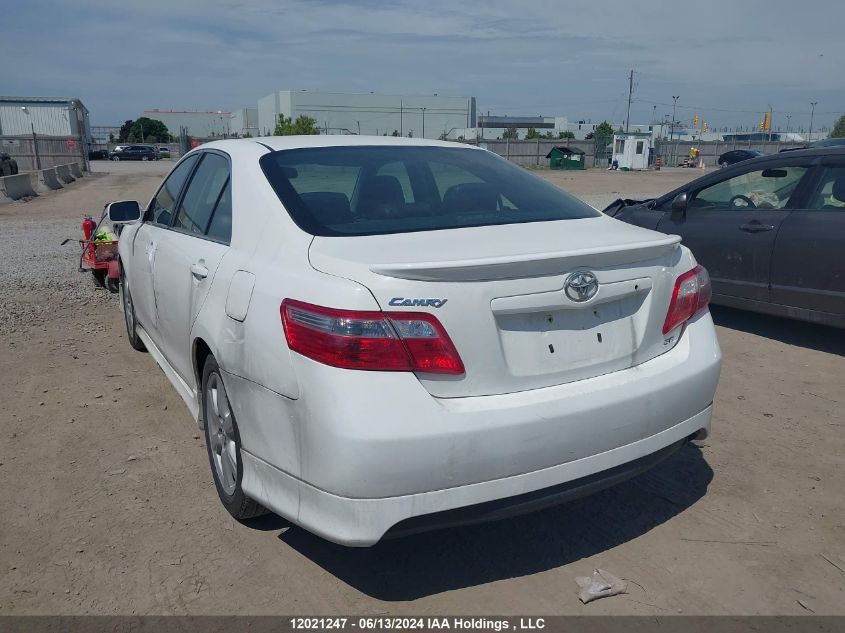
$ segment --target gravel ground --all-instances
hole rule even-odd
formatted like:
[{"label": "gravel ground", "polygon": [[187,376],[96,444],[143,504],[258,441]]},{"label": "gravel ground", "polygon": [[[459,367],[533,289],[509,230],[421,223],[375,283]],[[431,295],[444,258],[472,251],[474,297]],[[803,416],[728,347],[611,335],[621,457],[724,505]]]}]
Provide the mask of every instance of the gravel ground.
[{"label": "gravel ground", "polygon": [[[129,348],[116,298],[76,271],[77,245],[58,246],[62,239],[77,237],[81,218],[117,198],[147,200],[170,164],[94,164],[113,173],[88,176],[64,190],[29,201],[0,205],[0,432],[0,614],[410,614],[807,614],[845,614],[845,524],[842,473],[845,377],[845,340],[842,331],[730,310],[713,309],[724,357],[722,379],[716,398],[712,437],[682,451],[645,475],[593,496],[543,512],[486,525],[448,530],[384,542],[367,551],[334,546],[272,516],[245,524],[233,522],[216,499],[203,442],[183,404],[150,356]],[[548,179],[600,207],[621,194],[632,197],[662,194],[698,173],[666,170],[659,173],[541,172]],[[629,593],[582,606],[574,577],[589,575],[596,566],[630,580]]]}]

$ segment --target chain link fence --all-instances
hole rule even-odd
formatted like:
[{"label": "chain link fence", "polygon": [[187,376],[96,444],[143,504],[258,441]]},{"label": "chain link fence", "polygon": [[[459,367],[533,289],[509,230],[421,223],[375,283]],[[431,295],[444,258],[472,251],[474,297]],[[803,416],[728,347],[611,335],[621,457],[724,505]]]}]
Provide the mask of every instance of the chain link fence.
[{"label": "chain link fence", "polygon": [[[470,144],[481,146],[522,166],[535,168],[548,166],[547,154],[556,146],[565,146],[585,151],[585,165],[606,168],[609,164],[612,153],[613,136],[601,137],[586,140],[562,139],[543,139],[521,140],[499,139],[481,139],[465,141]],[[663,167],[674,167],[683,165],[684,159],[689,157],[690,148],[697,147],[706,166],[717,166],[719,155],[735,149],[744,149],[757,150],[767,154],[774,154],[787,149],[797,149],[805,147],[807,143],[780,141],[765,142],[749,141],[715,141],[697,142],[662,139],[656,142],[652,157],[660,156]]]},{"label": "chain link fence", "polygon": [[50,137],[38,135],[28,135],[26,136],[0,136],[0,153],[5,153],[9,155],[16,161],[21,172],[38,170],[75,162],[83,164],[87,170],[88,156],[81,139],[77,137]]}]

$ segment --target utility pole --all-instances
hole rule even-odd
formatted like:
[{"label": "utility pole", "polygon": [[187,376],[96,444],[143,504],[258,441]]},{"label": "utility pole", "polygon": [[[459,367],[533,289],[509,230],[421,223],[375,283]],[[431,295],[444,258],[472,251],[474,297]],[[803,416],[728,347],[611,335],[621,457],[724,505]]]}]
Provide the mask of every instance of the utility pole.
[{"label": "utility pole", "polygon": [[404,137],[403,124],[403,102],[404,101],[400,100],[400,137]]},{"label": "utility pole", "polygon": [[787,114],[786,116],[787,122],[787,128],[786,130],[788,134],[790,132],[790,128],[791,114]]},{"label": "utility pole", "polygon": [[673,102],[673,109],[671,127],[670,137],[670,141],[674,139],[674,130],[676,118],[676,106],[679,96],[672,96]]},{"label": "utility pole", "polygon": [[808,136],[808,142],[812,142],[812,131],[813,127],[814,109],[818,102],[811,102],[811,115]]},{"label": "utility pole", "polygon": [[422,113],[422,138],[425,138],[425,113],[426,107],[421,107]]},{"label": "utility pole", "polygon": [[630,110],[632,98],[633,84],[633,69],[631,69],[629,77],[629,91],[627,107],[626,126],[625,130],[627,134],[629,130],[630,116]]}]

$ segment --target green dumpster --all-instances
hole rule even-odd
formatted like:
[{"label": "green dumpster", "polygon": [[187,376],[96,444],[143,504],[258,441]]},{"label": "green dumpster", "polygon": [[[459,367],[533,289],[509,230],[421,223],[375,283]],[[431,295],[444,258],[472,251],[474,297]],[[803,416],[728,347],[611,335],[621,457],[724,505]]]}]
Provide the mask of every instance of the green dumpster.
[{"label": "green dumpster", "polygon": [[549,160],[549,167],[553,170],[581,170],[585,169],[585,152],[581,149],[564,146],[556,146],[546,156]]}]

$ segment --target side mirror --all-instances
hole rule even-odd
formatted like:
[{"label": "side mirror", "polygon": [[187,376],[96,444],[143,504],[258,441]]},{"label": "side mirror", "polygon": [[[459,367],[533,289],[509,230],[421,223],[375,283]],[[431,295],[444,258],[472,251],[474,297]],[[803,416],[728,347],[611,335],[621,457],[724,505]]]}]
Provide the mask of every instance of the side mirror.
[{"label": "side mirror", "polygon": [[677,220],[684,217],[688,206],[689,197],[687,192],[681,192],[673,199],[671,207],[671,219]]},{"label": "side mirror", "polygon": [[130,224],[138,221],[141,216],[141,210],[137,201],[119,201],[107,204],[107,211],[108,217],[113,225]]}]

